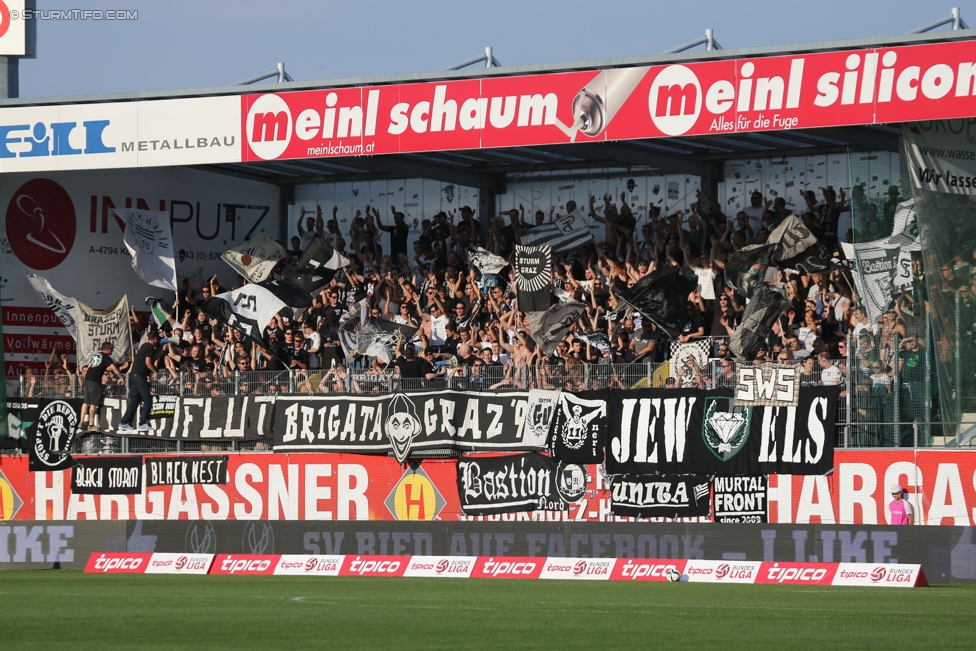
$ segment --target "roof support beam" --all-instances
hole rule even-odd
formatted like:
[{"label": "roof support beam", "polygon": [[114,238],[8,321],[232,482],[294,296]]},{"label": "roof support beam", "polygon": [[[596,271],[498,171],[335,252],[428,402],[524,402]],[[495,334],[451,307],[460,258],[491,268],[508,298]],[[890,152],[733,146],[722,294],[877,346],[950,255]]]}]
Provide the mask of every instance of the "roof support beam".
[{"label": "roof support beam", "polygon": [[897,131],[889,133],[880,129],[858,126],[838,127],[824,128],[812,130],[813,134],[839,141],[857,149],[898,152],[900,143],[900,135]]},{"label": "roof support beam", "polygon": [[493,180],[490,175],[423,162],[415,159],[401,156],[370,156],[350,159],[350,165],[361,169],[398,175],[404,178],[422,178],[457,184],[470,187],[487,189],[493,186]]},{"label": "roof support beam", "polygon": [[618,164],[657,168],[665,172],[689,174],[695,176],[713,176],[710,164],[696,157],[688,156],[674,156],[646,150],[615,142],[610,143],[578,143],[571,145],[559,145],[551,147],[534,147],[537,149],[595,160],[616,160]]}]

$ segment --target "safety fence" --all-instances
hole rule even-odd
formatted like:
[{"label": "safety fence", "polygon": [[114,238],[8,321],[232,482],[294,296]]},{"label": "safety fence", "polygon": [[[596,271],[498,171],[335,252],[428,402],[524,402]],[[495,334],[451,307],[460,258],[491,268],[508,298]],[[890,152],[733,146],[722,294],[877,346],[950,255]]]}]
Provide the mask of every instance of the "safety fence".
[{"label": "safety fence", "polygon": [[[513,363],[470,366],[456,360],[437,362],[431,375],[421,378],[407,378],[359,361],[326,369],[234,372],[230,374],[190,372],[158,374],[151,383],[154,394],[199,397],[269,394],[379,394],[446,389],[476,391],[506,389],[536,389],[582,391],[595,389],[680,388],[735,388],[738,368],[753,364],[719,356],[727,351],[726,338],[703,338],[699,343],[706,358],[700,362],[638,360],[629,364],[580,363],[568,360],[556,363],[517,365]],[[839,447],[940,447],[952,441],[963,429],[958,422],[945,422],[933,384],[933,349],[929,319],[898,328],[865,327],[848,337],[839,348],[846,358],[825,359],[797,350],[794,360],[784,360],[785,352],[773,350],[780,364],[795,365],[800,386],[842,385],[837,418]],[[77,437],[78,453],[118,452],[137,453],[267,449],[263,442],[208,443],[130,440],[95,433]],[[55,375],[26,375],[7,385],[12,397],[81,397],[82,377],[62,373]],[[106,378],[102,387],[106,397],[125,398],[126,378]]]}]

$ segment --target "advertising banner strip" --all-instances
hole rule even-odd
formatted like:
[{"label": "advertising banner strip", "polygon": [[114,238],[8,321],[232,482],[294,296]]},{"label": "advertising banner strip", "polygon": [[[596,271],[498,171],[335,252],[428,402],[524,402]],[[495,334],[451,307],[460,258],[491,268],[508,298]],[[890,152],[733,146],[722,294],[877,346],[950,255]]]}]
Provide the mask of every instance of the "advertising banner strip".
[{"label": "advertising banner strip", "polygon": [[972,64],[972,40],[943,43],[820,52],[557,73],[243,95],[239,119],[243,161],[258,161],[436,151],[753,132],[957,118],[976,114],[976,71]]},{"label": "advertising banner strip", "polygon": [[403,577],[548,579],[559,580],[626,580],[723,583],[862,586],[875,587],[927,587],[928,583],[920,565],[855,563],[804,563],[716,560],[537,557],[334,555],[129,553],[128,553],[92,553],[85,569],[88,573],[226,574]]},{"label": "advertising banner strip", "polygon": [[71,490],[72,494],[137,494],[142,492],[142,456],[108,456],[97,458],[87,457],[74,459],[75,464],[72,469]]},{"label": "advertising banner strip", "polygon": [[153,553],[119,552],[96,552],[91,554],[84,571],[88,573],[120,573],[137,574],[145,573]]},{"label": "advertising banner strip", "polygon": [[145,574],[208,574],[214,559],[214,554],[157,553],[152,553],[152,557],[145,569]]}]

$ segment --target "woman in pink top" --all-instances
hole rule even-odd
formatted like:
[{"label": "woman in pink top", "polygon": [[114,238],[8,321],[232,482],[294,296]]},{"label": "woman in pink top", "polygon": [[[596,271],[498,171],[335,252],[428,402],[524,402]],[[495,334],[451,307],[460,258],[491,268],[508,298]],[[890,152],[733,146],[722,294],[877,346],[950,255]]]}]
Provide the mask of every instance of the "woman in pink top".
[{"label": "woman in pink top", "polygon": [[893,497],[893,501],[889,503],[890,521],[892,525],[914,525],[914,510],[911,504],[907,501],[903,499],[904,489],[898,484],[892,484],[889,490]]}]

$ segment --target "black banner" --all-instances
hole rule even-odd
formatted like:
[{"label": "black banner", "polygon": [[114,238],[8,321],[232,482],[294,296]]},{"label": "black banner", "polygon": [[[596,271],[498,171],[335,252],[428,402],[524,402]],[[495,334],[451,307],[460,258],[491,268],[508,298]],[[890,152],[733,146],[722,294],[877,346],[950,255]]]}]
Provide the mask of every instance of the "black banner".
[{"label": "black banner", "polygon": [[287,397],[279,396],[274,407],[274,451],[291,452],[300,450],[357,453],[394,453],[402,463],[414,450],[450,449],[469,451],[522,451],[540,448],[523,443],[521,429],[527,412],[528,392],[484,392],[478,393],[444,390],[380,396]]},{"label": "black banner", "polygon": [[714,391],[653,389],[611,392],[609,403],[609,429],[606,461],[608,474],[702,474],[722,476],[750,476],[774,474],[809,475],[824,474],[833,467],[838,387],[805,387],[800,390],[797,407],[735,407],[728,392]]},{"label": "black banner", "polygon": [[551,306],[551,271],[552,251],[550,246],[527,247],[516,244],[515,267],[519,310],[526,312],[545,312]]},{"label": "black banner", "polygon": [[611,488],[611,512],[615,515],[644,518],[653,517],[682,518],[708,516],[710,508],[710,489],[708,477],[699,475],[685,476],[656,476],[623,474],[613,477]]},{"label": "black banner", "polygon": [[147,458],[145,462],[146,482],[147,487],[164,485],[183,484],[227,484],[228,456],[223,456],[191,456]]},{"label": "black banner", "polygon": [[29,445],[29,471],[55,471],[70,468],[74,463],[69,453],[79,422],[78,414],[82,403],[81,399],[58,399],[39,400],[37,411],[29,410],[21,411],[22,415],[36,420],[23,420],[21,426],[28,437]]},{"label": "black banner", "polygon": [[568,503],[577,501],[584,496],[586,485],[586,471],[584,467],[573,464],[564,464],[537,453],[485,458],[465,458],[458,462],[458,492],[462,510],[469,515],[483,515],[538,510],[563,511]]},{"label": "black banner", "polygon": [[767,477],[762,476],[754,477],[715,477],[713,484],[714,521],[721,523],[766,523],[768,515],[767,488]]},{"label": "black banner", "polygon": [[568,463],[583,464],[601,464],[604,459],[604,451],[607,433],[607,400],[610,390],[598,390],[573,393],[564,391],[560,393],[550,437],[550,446],[553,456]]},{"label": "black banner", "polygon": [[117,495],[142,493],[142,456],[108,456],[98,458],[76,458],[72,469],[71,490],[72,494],[112,494]]},{"label": "black banner", "polygon": [[100,429],[112,435],[130,437],[193,441],[228,441],[257,440],[271,437],[275,395],[251,395],[207,397],[154,395],[148,431],[128,430],[119,432],[117,428],[127,404],[126,399],[106,398],[99,416]]}]

